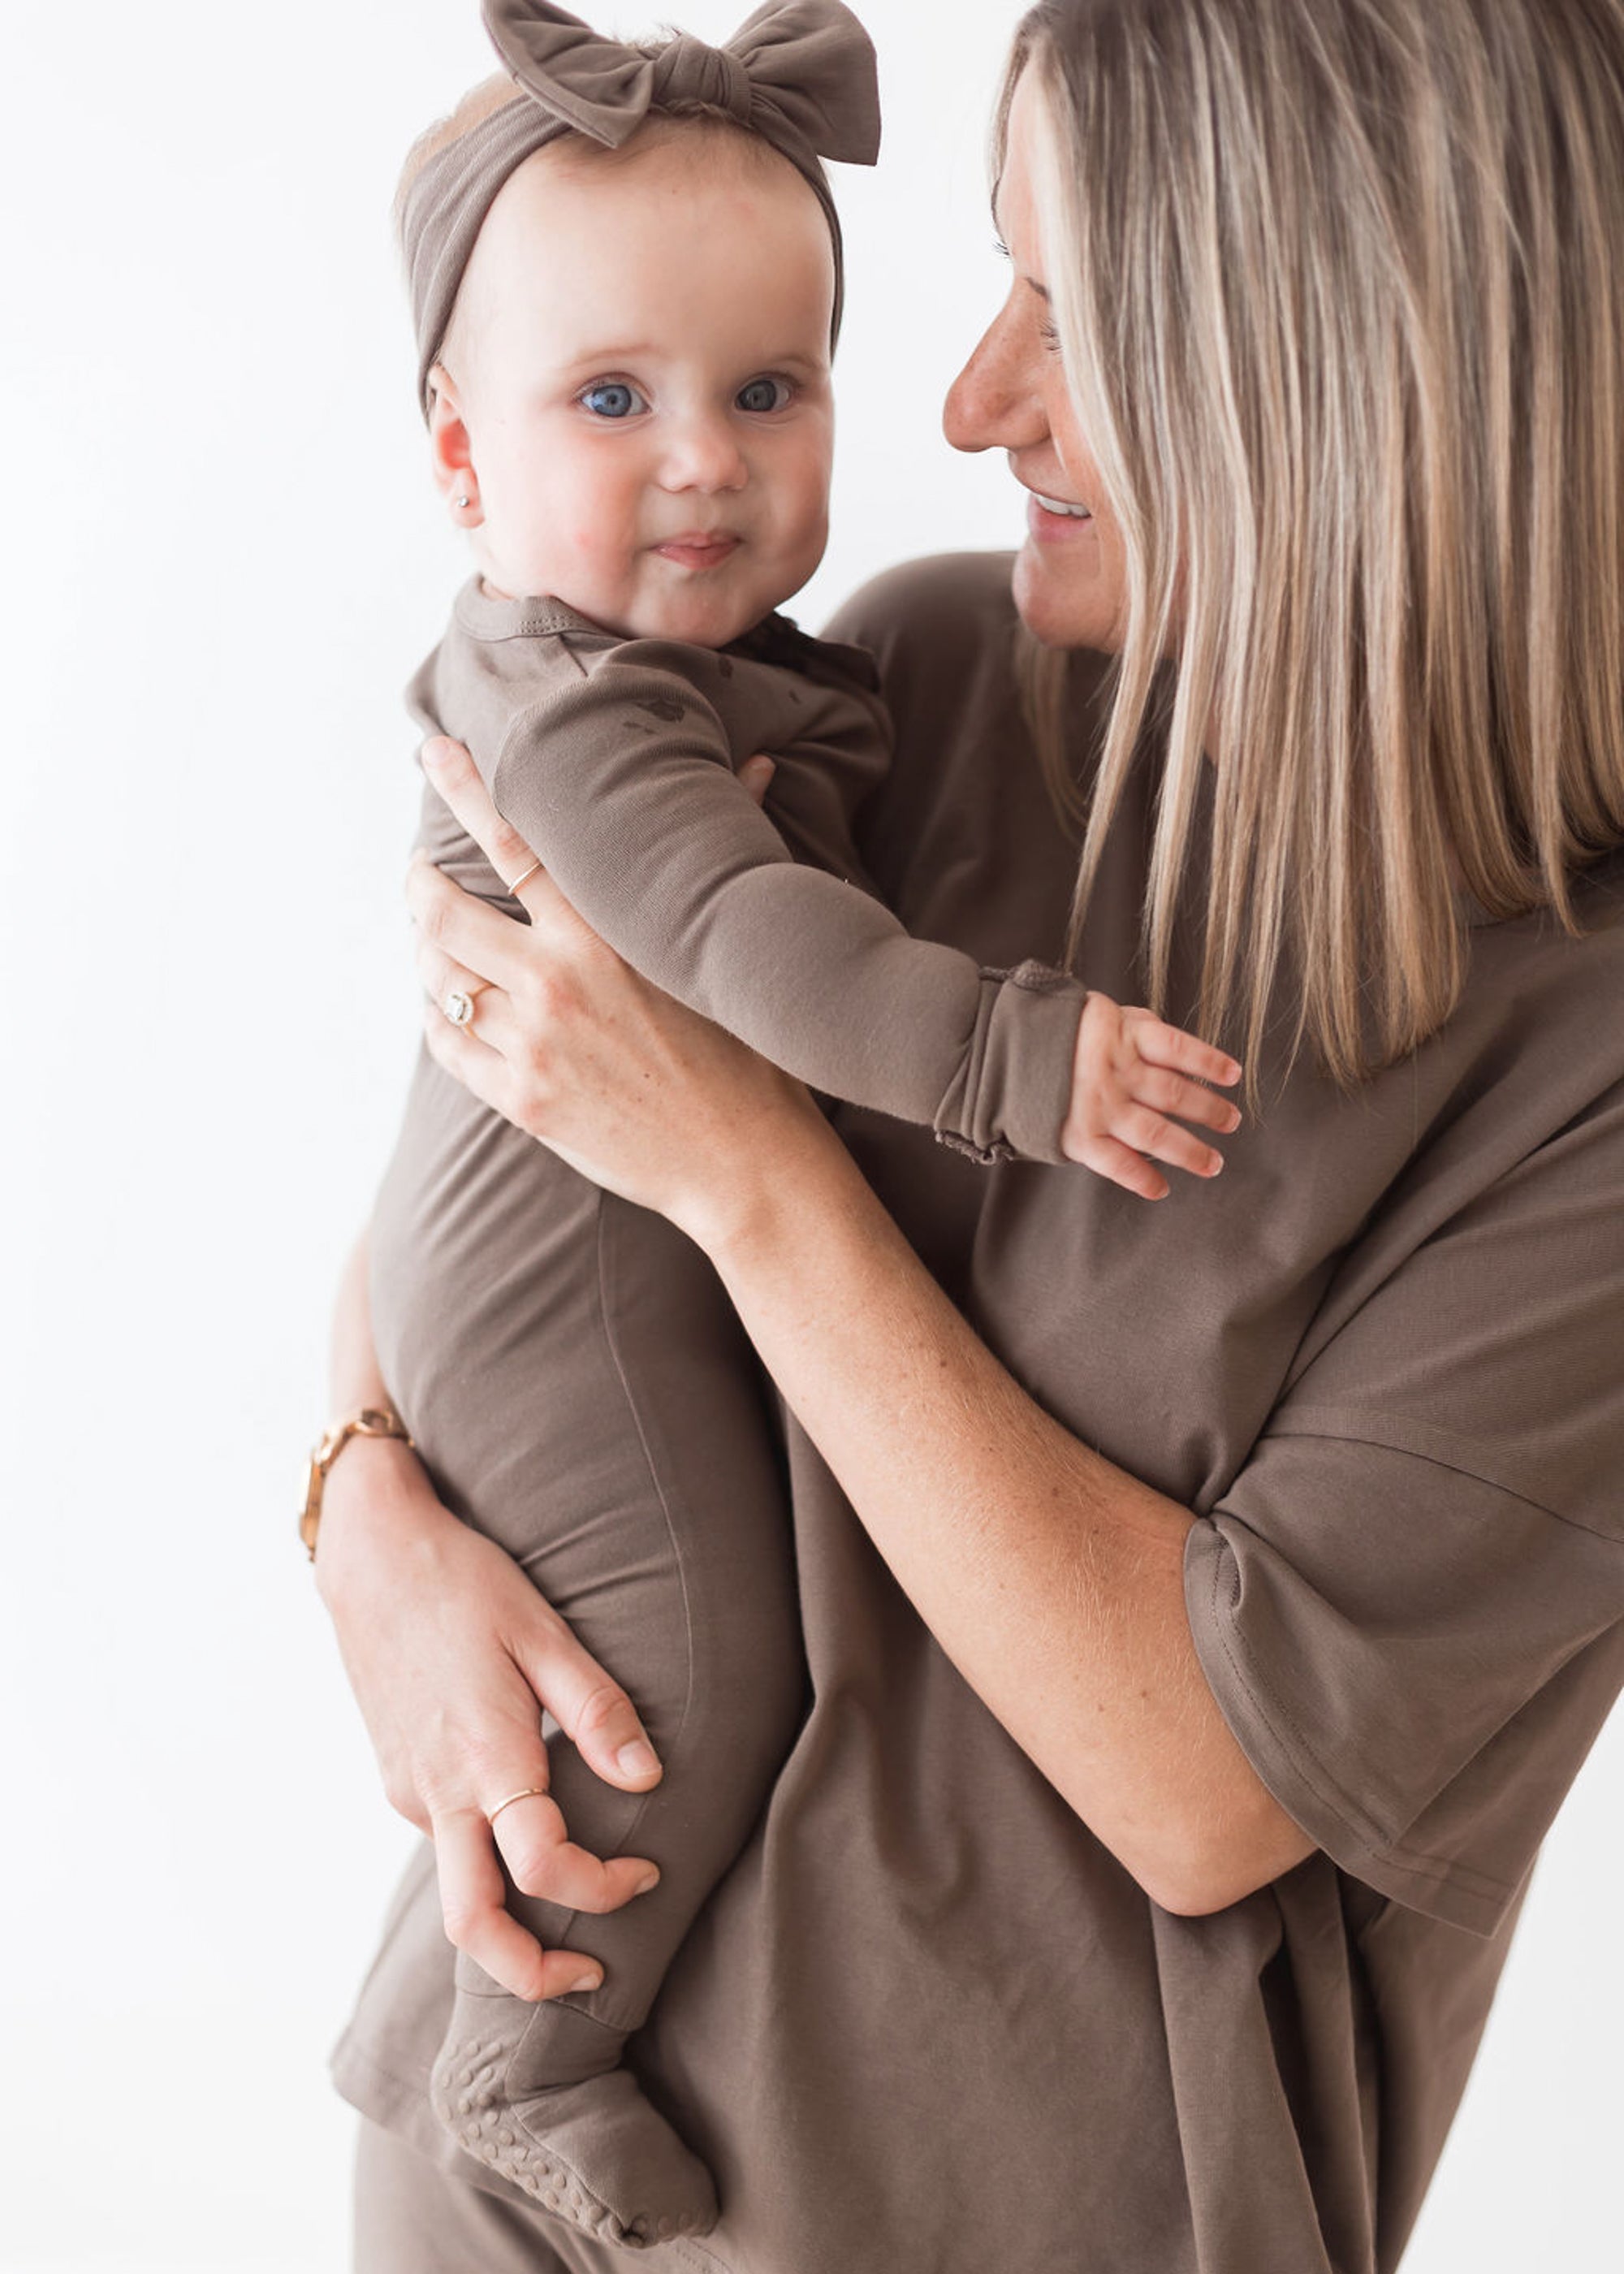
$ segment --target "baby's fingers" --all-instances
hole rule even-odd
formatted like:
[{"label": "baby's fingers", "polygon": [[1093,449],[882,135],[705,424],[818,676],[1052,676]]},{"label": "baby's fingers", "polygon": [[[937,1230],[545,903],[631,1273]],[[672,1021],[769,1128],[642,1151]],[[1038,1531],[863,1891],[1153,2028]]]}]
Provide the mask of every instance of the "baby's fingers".
[{"label": "baby's fingers", "polygon": [[1134,1152],[1205,1179],[1220,1174],[1224,1164],[1222,1155],[1161,1113],[1132,1103],[1111,1116],[1107,1133]]},{"label": "baby's fingers", "polygon": [[1127,1078],[1129,1096],[1137,1103],[1166,1117],[1173,1117],[1226,1133],[1238,1128],[1242,1117],[1234,1103],[1197,1081],[1144,1063]]},{"label": "baby's fingers", "polygon": [[1148,1064],[1229,1088],[1240,1080],[1243,1069],[1232,1057],[1181,1029],[1172,1027],[1141,1008],[1127,1008],[1123,1014],[1125,1028],[1139,1057]]},{"label": "baby's fingers", "polygon": [[1081,1140],[1071,1155],[1079,1163],[1147,1201],[1158,1201],[1169,1196],[1169,1183],[1143,1156],[1111,1136],[1095,1133]]}]

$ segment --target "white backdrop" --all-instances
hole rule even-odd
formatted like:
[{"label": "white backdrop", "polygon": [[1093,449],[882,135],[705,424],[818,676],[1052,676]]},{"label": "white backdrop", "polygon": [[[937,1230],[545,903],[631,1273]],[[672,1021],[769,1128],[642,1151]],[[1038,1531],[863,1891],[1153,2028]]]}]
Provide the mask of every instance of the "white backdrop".
[{"label": "white backdrop", "polygon": [[[0,867],[9,1035],[2,1134],[6,1582],[0,1610],[10,1861],[0,1879],[0,2261],[6,2268],[341,2274],[351,2120],[323,2073],[410,1834],[387,1810],[292,1525],[298,1460],[324,1418],[324,1341],[331,1285],[385,1155],[417,1028],[398,884],[417,801],[399,692],[465,569],[429,488],[386,216],[396,165],[413,133],[490,65],[471,0],[285,0],[274,9],[9,0],[0,162],[4,393],[7,797]],[[840,180],[853,258],[834,546],[801,613],[812,623],[868,573],[909,553],[1015,541],[1019,506],[1001,463],[955,459],[936,430],[943,390],[1000,290],[982,179],[985,119],[1016,0],[867,0],[883,61],[888,149],[878,176]],[[1620,1880],[1624,1733],[1614,1721],[1548,1846],[1477,2077],[1405,2274],[1501,2274],[1617,2263],[1609,2174],[1621,2102],[1609,2058],[1624,1996],[1611,1894]],[[688,28],[723,37],[748,0],[685,0]]]}]

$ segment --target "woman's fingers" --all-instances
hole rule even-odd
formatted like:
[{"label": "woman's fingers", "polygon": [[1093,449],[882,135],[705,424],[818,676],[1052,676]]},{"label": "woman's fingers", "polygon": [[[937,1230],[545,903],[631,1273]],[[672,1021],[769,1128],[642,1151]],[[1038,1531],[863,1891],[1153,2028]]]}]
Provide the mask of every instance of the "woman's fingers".
[{"label": "woman's fingers", "polygon": [[470,1810],[455,1810],[435,1818],[433,1834],[445,1932],[453,1944],[514,1994],[533,2001],[597,1987],[602,1979],[602,1969],[578,1951],[546,1950],[506,1910],[506,1888],[492,1845],[492,1829],[484,1817]]},{"label": "woman's fingers", "polygon": [[[440,736],[424,745],[425,774],[461,825],[476,842],[534,923],[547,918],[568,927],[584,928],[523,837],[499,814],[470,756],[462,746]],[[511,930],[513,922],[430,870],[451,897],[425,900],[429,922],[449,921],[458,899],[485,911]],[[477,957],[468,957],[477,969],[485,969]],[[418,855],[417,863],[428,868],[425,855]],[[496,979],[502,975],[493,970],[487,975]]]},{"label": "woman's fingers", "polygon": [[635,1896],[650,1891],[658,1883],[658,1872],[649,1858],[620,1856],[605,1862],[569,1840],[562,1815],[549,1796],[535,1795],[502,1810],[492,1829],[516,1885],[526,1894],[574,1910],[598,1915],[617,1909]]},{"label": "woman's fingers", "polygon": [[[453,1028],[494,1050],[505,1052],[519,1040],[512,1004],[507,991],[468,970],[432,943],[418,937],[414,950],[417,970],[427,1000]],[[451,1019],[448,1009],[459,994],[466,997],[471,1008],[467,1019]]]},{"label": "woman's fingers", "polygon": [[[473,1005],[494,993],[490,983],[455,960],[420,935],[415,936],[414,958],[418,976],[426,997],[444,1011],[456,993],[464,994]],[[454,1020],[452,1023],[469,1023]]]},{"label": "woman's fingers", "polygon": [[[598,1775],[621,1788],[642,1792],[659,1781],[663,1771],[631,1700],[548,1606],[538,1598],[534,1613],[508,1631],[507,1645],[532,1693]],[[617,1856],[605,1863],[570,1840],[563,1816],[546,1790],[525,1792],[525,1782],[545,1787],[545,1768],[484,1800],[496,1820],[488,1827],[517,1887],[524,1893],[579,1912],[599,1914],[615,1909],[658,1884],[658,1868],[645,1856]],[[476,1942],[451,1938],[518,1994],[534,1998],[557,1995],[582,1986],[580,1954],[542,1952],[506,1912],[494,1918],[489,1909],[489,1881],[482,1878],[473,1846],[485,1820],[453,1828],[458,1879],[472,1894],[458,1924]],[[500,1902],[502,1890],[486,1837],[485,1847]],[[515,1975],[542,1986],[518,1989]],[[446,1895],[446,1870],[441,1861],[442,1900]]]},{"label": "woman's fingers", "polygon": [[425,743],[421,753],[426,776],[468,834],[478,844],[500,877],[510,887],[523,879],[518,897],[528,907],[527,892],[535,879],[525,875],[535,868],[537,855],[525,840],[498,812],[467,749],[446,737],[434,737]]},{"label": "woman's fingers", "polygon": [[[525,928],[492,905],[465,892],[418,852],[409,863],[405,890],[407,906],[421,938],[477,980],[511,987],[519,981],[526,967],[523,945]],[[533,887],[526,885],[526,900]]]},{"label": "woman's fingers", "polygon": [[521,1104],[515,1096],[508,1065],[501,1051],[472,1030],[472,1025],[454,1026],[436,1002],[425,1000],[423,1010],[423,1035],[430,1055],[441,1068],[455,1079],[491,1109],[523,1127]]}]

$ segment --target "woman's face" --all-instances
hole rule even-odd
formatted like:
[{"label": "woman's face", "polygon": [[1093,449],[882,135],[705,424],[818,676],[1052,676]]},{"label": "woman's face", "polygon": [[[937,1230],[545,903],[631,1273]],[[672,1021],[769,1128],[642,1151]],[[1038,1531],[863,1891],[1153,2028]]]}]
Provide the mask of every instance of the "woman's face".
[{"label": "woman's face", "polygon": [[1100,493],[1099,471],[1078,426],[1052,327],[1045,259],[1033,186],[1038,95],[1029,70],[1018,82],[1009,120],[1005,163],[995,200],[996,222],[1013,269],[1010,297],[949,392],[944,428],[951,445],[967,452],[1004,448],[1016,479],[1029,492],[1026,538],[1015,568],[1013,593],[1020,615],[1036,637],[1048,645],[1116,652],[1124,639],[1125,568],[1119,531]]}]

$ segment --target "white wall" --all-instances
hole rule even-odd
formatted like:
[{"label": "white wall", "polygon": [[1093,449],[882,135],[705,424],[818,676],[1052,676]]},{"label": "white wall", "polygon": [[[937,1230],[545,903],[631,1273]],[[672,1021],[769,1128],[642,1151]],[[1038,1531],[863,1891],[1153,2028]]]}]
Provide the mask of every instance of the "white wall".
[{"label": "white wall", "polygon": [[[8,15],[0,172],[6,776],[0,870],[6,1020],[0,1442],[7,1504],[1,1638],[8,1864],[0,1877],[0,2248],[6,2268],[339,2270],[350,2122],[322,2071],[409,1834],[386,1809],[291,1524],[299,1459],[324,1415],[323,1342],[330,1286],[380,1166],[417,1031],[399,878],[417,802],[398,688],[435,634],[462,562],[428,487],[386,215],[395,166],[413,132],[489,65],[472,0],[288,0],[274,10],[32,3]],[[1019,513],[1002,463],[954,459],[936,429],[943,389],[999,290],[981,169],[985,117],[1016,0],[868,0],[883,62],[889,148],[880,174],[841,181],[853,254],[836,544],[801,612],[812,622],[866,573],[912,553],[1014,541]],[[1618,1882],[1623,1733],[1612,1730],[1553,1839],[1469,2105],[1408,2274],[1598,2266],[1616,2248],[1602,2113],[1620,2107],[1607,2058],[1624,1988],[1603,1894]],[[748,0],[686,0],[689,28],[722,37]]]}]

